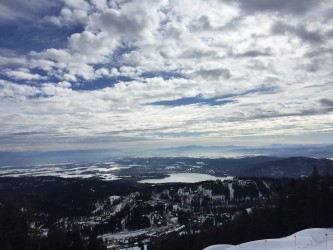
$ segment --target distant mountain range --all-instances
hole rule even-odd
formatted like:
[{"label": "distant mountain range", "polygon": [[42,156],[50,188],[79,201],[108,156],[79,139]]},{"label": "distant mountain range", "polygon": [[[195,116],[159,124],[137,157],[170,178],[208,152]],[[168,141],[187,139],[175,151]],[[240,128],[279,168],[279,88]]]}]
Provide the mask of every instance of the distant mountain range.
[{"label": "distant mountain range", "polygon": [[84,162],[103,161],[108,160],[116,155],[120,152],[116,150],[102,149],[96,150],[73,150],[61,151],[39,152],[33,152],[35,151],[27,152],[0,152],[0,166],[16,166],[52,164],[69,163]]},{"label": "distant mountain range", "polygon": [[[106,167],[119,166],[118,170],[113,179],[118,176],[129,176],[131,180],[140,180],[141,171],[157,177],[178,173],[188,173],[209,174],[218,177],[234,176],[239,177],[262,177],[279,178],[283,177],[294,178],[308,177],[312,174],[315,166],[321,175],[328,173],[333,174],[333,160],[324,158],[294,157],[282,158],[270,156],[247,156],[249,157],[229,158],[213,158],[191,157],[127,157],[115,159],[111,162],[101,159],[98,161],[91,160],[77,164],[54,164],[50,161],[33,166],[23,162],[24,158],[16,158],[17,162],[23,161],[20,166],[12,164],[9,167],[5,165],[0,166],[0,175],[16,174],[42,175],[69,176],[87,178],[87,175],[94,178],[100,178],[97,176],[106,176],[104,171]],[[76,169],[80,165],[80,172]],[[101,173],[98,168],[101,168]],[[75,169],[74,173],[72,168]]]},{"label": "distant mountain range", "polygon": [[303,176],[306,177],[310,176],[313,172],[315,166],[321,175],[328,173],[333,174],[333,161],[328,159],[319,159],[303,157],[292,157],[288,158],[274,160],[260,163],[256,163],[251,165],[244,169],[238,169],[232,173],[236,176],[259,177],[272,177],[276,178],[281,177],[289,177],[298,178]]},{"label": "distant mountain range", "polygon": [[290,157],[328,158],[333,158],[333,145],[283,145],[275,144],[263,147],[235,146],[231,145],[227,146],[204,146],[192,145],[180,147],[175,147],[151,149],[145,149],[139,148],[135,150],[130,150],[126,151],[118,149],[105,149],[83,150],[76,150],[41,152],[0,152],[0,166],[17,166],[43,164],[51,164],[83,162],[104,161],[110,160],[121,157],[181,157],[228,158],[237,158],[249,156],[265,156],[285,158]]},{"label": "distant mountain range", "polygon": [[291,145],[274,144],[270,145],[257,147],[245,146],[235,146],[231,145],[227,146],[208,146],[208,147],[193,145],[181,147],[160,148],[151,151],[154,155],[175,156],[209,156],[232,157],[242,156],[257,155],[263,155],[281,157],[289,157],[298,156],[320,158],[333,158],[333,145]]}]

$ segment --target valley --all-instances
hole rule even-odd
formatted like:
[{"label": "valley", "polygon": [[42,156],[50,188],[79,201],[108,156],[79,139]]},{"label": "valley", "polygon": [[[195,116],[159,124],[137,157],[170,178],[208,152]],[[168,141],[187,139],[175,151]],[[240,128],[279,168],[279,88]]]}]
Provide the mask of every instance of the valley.
[{"label": "valley", "polygon": [[[122,158],[104,162],[71,163],[54,165],[11,167],[7,166],[1,167],[0,186],[0,199],[1,207],[6,207],[8,203],[24,212],[34,236],[34,244],[43,244],[53,237],[54,229],[66,235],[77,231],[82,239],[95,239],[107,249],[126,249],[130,248],[149,249],[175,249],[164,242],[175,242],[186,249],[192,249],[184,246],[194,236],[198,245],[194,249],[198,249],[219,242],[233,244],[264,235],[270,231],[260,231],[249,238],[243,236],[239,238],[215,237],[216,232],[227,235],[224,230],[240,230],[239,225],[252,218],[245,226],[254,223],[251,228],[262,222],[256,222],[258,214],[264,218],[268,216],[278,221],[289,220],[292,214],[286,214],[281,219],[277,209],[280,205],[283,209],[301,210],[309,216],[331,218],[323,201],[333,203],[332,160],[300,157],[280,158],[258,156],[239,158],[191,158],[187,157],[141,158]],[[322,218],[314,223],[288,223],[289,227],[281,229],[280,233],[289,233],[293,230],[303,229],[307,226],[320,225],[330,221]],[[319,187],[316,198],[311,190]],[[314,176],[318,186],[313,187]],[[312,208],[311,201],[316,204],[317,208]],[[322,210],[318,216],[318,205]],[[293,204],[294,198],[300,204]],[[275,236],[278,232],[267,234]]]}]

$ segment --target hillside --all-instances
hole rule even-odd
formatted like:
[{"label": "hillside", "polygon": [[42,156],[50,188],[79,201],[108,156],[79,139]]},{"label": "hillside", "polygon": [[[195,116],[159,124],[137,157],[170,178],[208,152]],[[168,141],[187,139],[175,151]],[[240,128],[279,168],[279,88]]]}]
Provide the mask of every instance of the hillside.
[{"label": "hillside", "polygon": [[321,159],[302,157],[291,157],[287,158],[274,160],[268,162],[256,163],[244,169],[238,169],[233,173],[237,176],[260,177],[271,177],[278,178],[282,177],[295,178],[306,177],[311,175],[314,166],[316,166],[320,174],[324,174],[328,170],[331,174],[333,171],[333,161],[328,159]]}]

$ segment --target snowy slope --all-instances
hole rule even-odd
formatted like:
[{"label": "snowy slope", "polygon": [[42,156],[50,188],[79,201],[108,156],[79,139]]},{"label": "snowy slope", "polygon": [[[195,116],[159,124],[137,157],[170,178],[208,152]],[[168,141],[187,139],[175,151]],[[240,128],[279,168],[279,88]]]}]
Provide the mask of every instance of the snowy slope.
[{"label": "snowy slope", "polygon": [[221,245],[214,245],[206,248],[203,250],[225,250],[230,248],[231,246],[232,248],[232,245],[228,245],[225,244]]},{"label": "snowy slope", "polygon": [[[259,249],[268,250],[302,250],[300,249],[309,250],[333,250],[333,228],[330,229],[314,228],[312,229],[306,229],[284,238],[274,239],[261,240],[244,243],[236,246],[218,245],[211,246],[204,249],[205,250],[261,250]],[[327,249],[326,246],[326,239],[327,241]],[[294,247],[296,242],[296,248]]]}]

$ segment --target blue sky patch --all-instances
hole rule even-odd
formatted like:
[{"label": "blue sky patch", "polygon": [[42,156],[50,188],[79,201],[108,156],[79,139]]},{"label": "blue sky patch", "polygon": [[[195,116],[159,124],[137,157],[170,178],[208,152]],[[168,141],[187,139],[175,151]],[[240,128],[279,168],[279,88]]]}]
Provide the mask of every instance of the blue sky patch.
[{"label": "blue sky patch", "polygon": [[105,78],[101,78],[93,80],[85,81],[79,81],[79,83],[75,84],[76,83],[72,84],[72,89],[75,90],[90,90],[90,91],[107,88],[108,87],[114,87],[115,84],[119,82],[128,82],[133,81],[133,79],[129,77],[123,76],[119,76],[117,77]]},{"label": "blue sky patch", "polygon": [[82,26],[70,26],[61,28],[53,25],[35,25],[31,22],[26,22],[19,25],[14,24],[0,25],[0,33],[5,35],[0,37],[0,48],[4,48],[15,51],[20,54],[27,53],[31,51],[35,51],[39,52],[43,50],[51,47],[56,49],[63,48],[67,46],[67,40],[73,33],[77,33],[82,32],[83,28]]},{"label": "blue sky patch", "polygon": [[154,105],[171,106],[183,106],[195,104],[202,105],[219,106],[224,105],[228,103],[234,103],[237,101],[228,99],[222,99],[226,97],[225,96],[221,96],[210,98],[202,98],[201,96],[197,96],[195,97],[191,97],[183,98],[175,100],[157,101],[159,102],[150,103],[150,105]]}]

